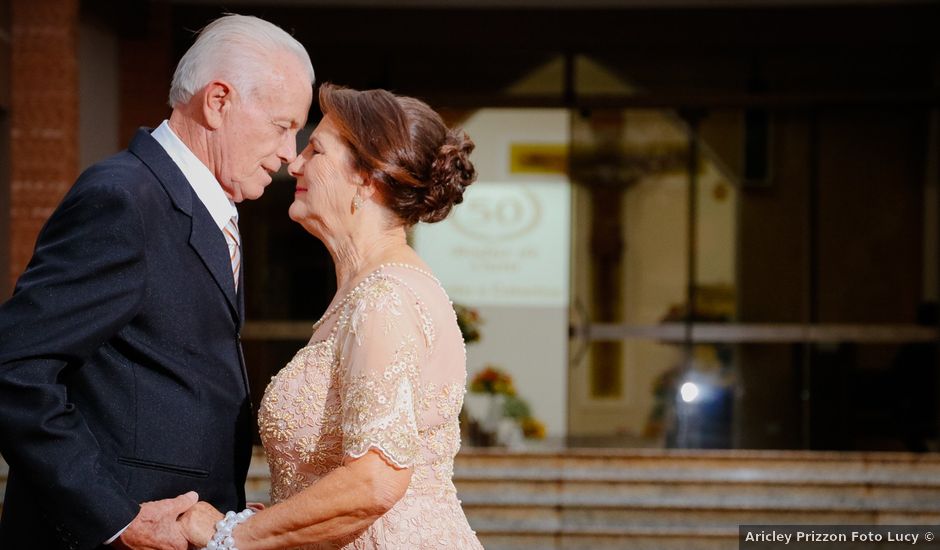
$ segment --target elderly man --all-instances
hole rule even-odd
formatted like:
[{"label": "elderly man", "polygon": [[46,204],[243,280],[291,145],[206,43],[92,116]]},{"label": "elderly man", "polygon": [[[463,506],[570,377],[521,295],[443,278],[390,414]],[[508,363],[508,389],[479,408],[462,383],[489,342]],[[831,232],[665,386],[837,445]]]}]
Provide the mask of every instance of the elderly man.
[{"label": "elderly man", "polygon": [[32,260],[18,281],[13,297],[0,308],[0,452],[11,466],[0,529],[2,549],[90,549],[109,544],[121,548],[187,548],[175,520],[199,498],[225,510],[244,508],[244,489],[253,432],[246,375],[239,336],[245,309],[236,203],[261,196],[276,170],[296,157],[296,134],[305,123],[312,100],[313,68],[304,47],[278,27],[257,18],[234,15],[219,18],[203,30],[177,67],[170,94],[172,116],[154,131],[139,130],[128,149],[90,168],[80,177],[40,233]]}]

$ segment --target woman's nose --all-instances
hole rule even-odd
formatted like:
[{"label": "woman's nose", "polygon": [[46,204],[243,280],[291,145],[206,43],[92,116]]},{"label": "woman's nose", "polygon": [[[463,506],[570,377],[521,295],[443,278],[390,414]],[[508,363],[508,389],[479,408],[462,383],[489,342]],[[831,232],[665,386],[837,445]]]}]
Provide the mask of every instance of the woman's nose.
[{"label": "woman's nose", "polygon": [[303,167],[305,160],[304,155],[297,155],[288,165],[288,171],[290,175],[294,177],[298,177],[302,176],[303,172]]}]

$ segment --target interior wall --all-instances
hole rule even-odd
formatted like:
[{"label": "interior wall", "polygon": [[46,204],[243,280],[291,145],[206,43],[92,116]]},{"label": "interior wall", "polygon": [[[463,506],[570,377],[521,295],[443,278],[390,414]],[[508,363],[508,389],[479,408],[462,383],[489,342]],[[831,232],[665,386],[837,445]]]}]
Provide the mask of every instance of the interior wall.
[{"label": "interior wall", "polygon": [[[741,189],[737,240],[738,254],[737,317],[741,323],[799,323],[808,319],[804,297],[808,291],[806,254],[804,248],[808,229],[805,212],[809,203],[810,153],[810,121],[806,113],[775,113],[772,153],[775,163],[770,185]],[[745,344],[737,346],[736,357],[741,384],[735,413],[737,445],[743,448],[797,448],[801,447],[800,346]]]},{"label": "interior wall", "polygon": [[923,283],[923,299],[927,301],[937,301],[940,297],[940,270],[940,213],[940,193],[938,189],[940,185],[940,111],[933,109],[930,114],[929,119],[928,143],[926,151],[926,167],[923,206],[924,225],[923,230],[923,256],[924,260]]},{"label": "interior wall", "polygon": [[[121,3],[120,7],[125,13],[119,24],[119,41],[118,50],[120,111],[118,121],[118,143],[121,148],[126,147],[140,127],[156,128],[164,119],[169,117],[171,110],[167,103],[169,90],[174,69],[183,52],[192,44],[194,32],[204,26],[208,20],[194,26],[175,20],[172,15],[173,11],[169,4],[160,2],[148,2],[139,7],[132,3]],[[176,33],[184,34],[184,49],[176,53],[172,37]],[[223,10],[215,9],[213,18],[219,16]]]},{"label": "interior wall", "polygon": [[98,18],[86,15],[81,18],[79,30],[79,169],[83,170],[98,161],[124,148],[118,140],[118,128],[120,108],[118,62],[119,40],[112,28]]},{"label": "interior wall", "polygon": [[818,321],[826,323],[915,323],[918,306],[922,299],[923,253],[923,207],[924,179],[929,117],[925,109],[885,108],[843,109],[822,114],[819,119],[818,258]]},{"label": "interior wall", "polygon": [[[915,323],[918,305],[924,298],[924,181],[928,118],[926,110],[870,107],[801,114],[778,112],[775,116],[773,179],[770,186],[746,189],[742,195],[739,234],[739,320],[746,323]],[[843,420],[834,419],[832,407],[851,404],[851,369],[887,370],[896,350],[890,346],[822,345],[739,345],[737,358],[743,383],[737,416],[740,445],[747,448],[798,448],[805,445],[852,445],[845,435],[851,421],[851,411],[842,407]]]}]

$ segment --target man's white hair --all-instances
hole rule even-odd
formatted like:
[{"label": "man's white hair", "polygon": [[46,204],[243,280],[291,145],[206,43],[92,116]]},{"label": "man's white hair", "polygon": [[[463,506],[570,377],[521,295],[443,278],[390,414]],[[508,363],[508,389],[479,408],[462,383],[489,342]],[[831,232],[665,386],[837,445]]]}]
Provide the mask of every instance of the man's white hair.
[{"label": "man's white hair", "polygon": [[233,14],[228,14],[210,23],[199,34],[195,42],[183,56],[178,64],[173,77],[169,95],[169,105],[174,108],[189,101],[195,93],[214,79],[224,79],[232,84],[242,95],[253,96],[259,82],[270,68],[271,54],[286,52],[294,55],[305,70],[312,86],[315,76],[311,61],[304,47],[295,39],[276,25],[256,17]]}]

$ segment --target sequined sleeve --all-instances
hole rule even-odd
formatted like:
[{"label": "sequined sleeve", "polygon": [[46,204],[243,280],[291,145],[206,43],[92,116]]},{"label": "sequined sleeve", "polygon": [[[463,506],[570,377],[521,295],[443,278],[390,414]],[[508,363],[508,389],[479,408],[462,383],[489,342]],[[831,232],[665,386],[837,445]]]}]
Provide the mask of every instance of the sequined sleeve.
[{"label": "sequined sleeve", "polygon": [[341,393],[342,411],[343,450],[346,455],[355,458],[361,457],[371,449],[377,450],[391,463],[400,468],[413,467],[419,451],[418,427],[416,406],[421,362],[426,359],[429,343],[422,328],[423,316],[419,305],[406,289],[390,279],[379,279],[362,290],[362,294],[350,303],[342,344],[341,367],[345,372]]}]

